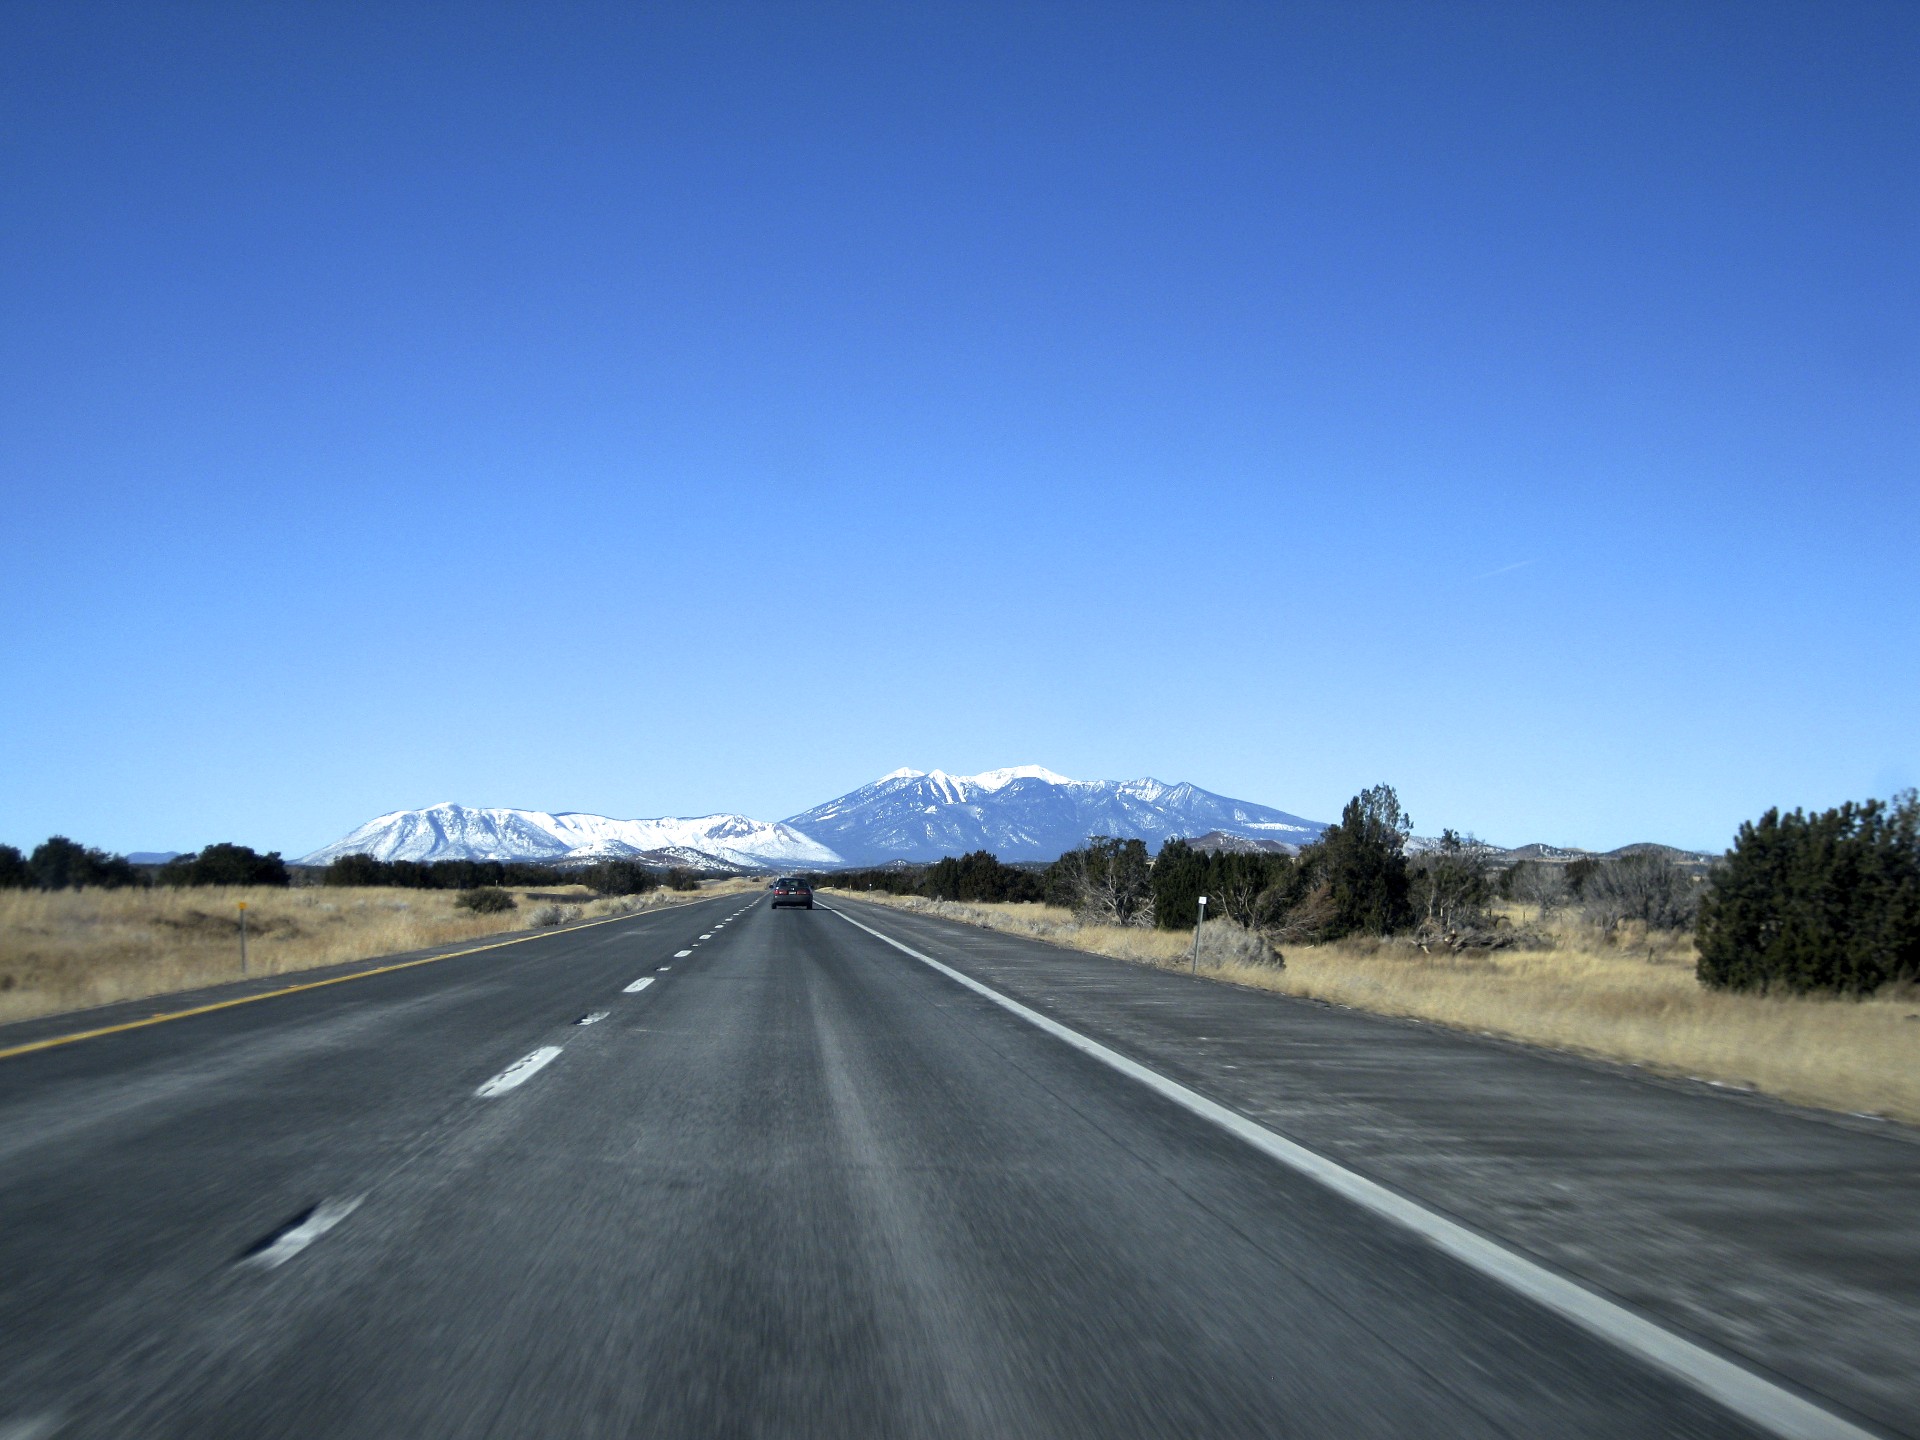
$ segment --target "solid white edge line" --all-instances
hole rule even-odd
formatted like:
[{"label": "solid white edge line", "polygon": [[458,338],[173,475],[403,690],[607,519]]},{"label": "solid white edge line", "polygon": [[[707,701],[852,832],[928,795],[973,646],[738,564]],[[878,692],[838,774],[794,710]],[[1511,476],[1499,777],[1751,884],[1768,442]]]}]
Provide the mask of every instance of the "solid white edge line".
[{"label": "solid white edge line", "polygon": [[648,976],[637,980],[623,988],[623,993],[636,993],[645,989],[654,982],[654,977]]},{"label": "solid white edge line", "polygon": [[480,1098],[492,1098],[519,1086],[558,1056],[563,1048],[558,1046],[546,1046],[535,1050],[477,1088],[475,1095]]},{"label": "solid white edge line", "polygon": [[1224,1130],[1277,1161],[1377,1215],[1411,1231],[1478,1272],[1689,1385],[1742,1418],[1790,1440],[1877,1440],[1876,1435],[1465,1227],[1394,1192],[1087,1037],[836,909],[831,913]]}]

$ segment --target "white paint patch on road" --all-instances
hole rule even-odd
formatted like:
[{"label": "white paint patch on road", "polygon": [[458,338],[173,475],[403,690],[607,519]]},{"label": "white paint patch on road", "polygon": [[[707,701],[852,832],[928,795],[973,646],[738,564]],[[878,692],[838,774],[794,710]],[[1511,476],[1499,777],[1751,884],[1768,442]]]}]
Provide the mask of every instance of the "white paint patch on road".
[{"label": "white paint patch on road", "polygon": [[609,1017],[609,1011],[596,1011],[582,1016],[573,1023],[577,1026],[585,1026],[594,1024]]},{"label": "white paint patch on road", "polygon": [[1681,1382],[1757,1426],[1787,1440],[1873,1440],[1873,1434],[1806,1399],[1513,1252],[1497,1242],[1335,1162],[1162,1075],[837,909],[842,919],[1241,1140],[1285,1166],[1317,1182],[1364,1209],[1415,1234],[1483,1276],[1536,1303]]},{"label": "white paint patch on road", "polygon": [[267,1269],[276,1268],[291,1259],[346,1218],[360,1206],[364,1197],[331,1199],[322,1202],[263,1246],[243,1258],[241,1263]]},{"label": "white paint patch on road", "polygon": [[0,1421],[0,1440],[46,1440],[46,1436],[56,1433],[65,1422],[60,1420],[60,1415],[24,1415],[16,1421]]},{"label": "white paint patch on road", "polygon": [[685,958],[691,955],[691,949],[685,949],[675,952],[675,958]]},{"label": "white paint patch on road", "polygon": [[699,936],[698,939],[702,941],[709,940],[713,937],[712,933],[706,933]]},{"label": "white paint patch on road", "polygon": [[475,1093],[478,1098],[492,1098],[518,1087],[562,1053],[560,1046],[546,1046],[532,1052],[478,1088]]},{"label": "white paint patch on road", "polygon": [[58,1414],[44,1413],[39,1415],[9,1420],[0,1420],[0,1440],[46,1440],[57,1433],[64,1423]]},{"label": "white paint patch on road", "polygon": [[654,983],[654,977],[648,976],[636,980],[623,989],[623,993],[639,993]]}]

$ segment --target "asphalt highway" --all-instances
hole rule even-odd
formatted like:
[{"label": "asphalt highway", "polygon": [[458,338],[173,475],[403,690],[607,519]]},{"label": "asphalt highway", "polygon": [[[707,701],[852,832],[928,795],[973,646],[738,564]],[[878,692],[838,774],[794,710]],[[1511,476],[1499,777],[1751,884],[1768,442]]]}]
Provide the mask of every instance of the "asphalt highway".
[{"label": "asphalt highway", "polygon": [[770,911],[763,896],[729,897],[0,1060],[0,1437],[1067,1436],[1743,1436],[1771,1431],[1264,1153],[874,935],[875,912]]}]

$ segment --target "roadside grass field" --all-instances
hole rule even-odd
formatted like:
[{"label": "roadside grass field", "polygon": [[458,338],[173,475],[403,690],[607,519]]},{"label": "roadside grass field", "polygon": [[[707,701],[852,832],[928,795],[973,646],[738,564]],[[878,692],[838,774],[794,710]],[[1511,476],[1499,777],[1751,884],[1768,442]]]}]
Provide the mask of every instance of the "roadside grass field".
[{"label": "roadside grass field", "polygon": [[483,915],[457,907],[458,891],[332,887],[222,887],[0,891],[0,1023],[241,979],[237,905],[247,903],[247,975],[273,975],[486,938],[532,927],[559,925],[686,902],[755,885],[728,883],[691,892],[654,891],[635,897],[597,897],[581,886],[513,890],[518,909]]},{"label": "roadside grass field", "polygon": [[[1229,922],[1209,921],[1199,967],[1203,977],[1502,1037],[1764,1093],[1811,1106],[1920,1122],[1920,993],[1902,986],[1864,1000],[1738,994],[1707,990],[1696,982],[1691,936],[1633,932],[1611,945],[1578,920],[1557,919],[1539,928],[1547,947],[1464,953],[1426,952],[1400,941],[1286,946],[1284,968],[1266,962],[1255,939]],[[955,904],[861,892],[854,898],[921,911],[1162,969],[1186,969],[1193,933],[1079,924],[1067,910],[1035,904]]]}]

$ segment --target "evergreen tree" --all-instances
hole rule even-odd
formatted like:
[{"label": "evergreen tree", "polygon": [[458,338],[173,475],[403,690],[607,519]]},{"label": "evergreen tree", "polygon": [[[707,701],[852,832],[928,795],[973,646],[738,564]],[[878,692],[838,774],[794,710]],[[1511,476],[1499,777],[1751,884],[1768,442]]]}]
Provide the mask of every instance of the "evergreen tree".
[{"label": "evergreen tree", "polygon": [[918,892],[933,898],[953,901],[994,903],[1040,899],[1042,891],[1040,880],[1032,872],[1004,864],[991,852],[981,850],[959,857],[945,857],[925,869],[919,876]]},{"label": "evergreen tree", "polygon": [[10,845],[0,845],[0,889],[21,889],[30,888],[32,884],[32,872],[26,858],[18,848]]},{"label": "evergreen tree", "polygon": [[1411,831],[1411,819],[1401,809],[1396,792],[1385,784],[1365,789],[1346,804],[1339,824],[1328,827],[1317,844],[1319,868],[1328,889],[1327,939],[1358,933],[1384,936],[1409,927],[1413,919],[1405,845]]},{"label": "evergreen tree", "polygon": [[92,887],[113,888],[143,884],[143,877],[123,856],[79,845],[66,837],[55,835],[36,847],[27,862],[33,886],[45,890]]},{"label": "evergreen tree", "polygon": [[175,886],[225,885],[230,886],[287,886],[290,882],[289,873],[279,852],[261,855],[247,846],[224,842],[208,846],[197,853],[177,857],[164,866],[159,876],[164,883]]},{"label": "evergreen tree", "polygon": [[[599,862],[580,871],[577,878],[598,893],[605,895],[629,895],[640,894],[659,887],[660,877],[636,861],[621,859]],[[480,884],[493,884],[489,879],[474,882]]]},{"label": "evergreen tree", "polygon": [[364,853],[355,853],[335,858],[327,867],[322,880],[325,885],[347,887],[366,887],[386,884],[385,867],[381,862]]},{"label": "evergreen tree", "polygon": [[1163,844],[1154,861],[1151,882],[1156,926],[1165,929],[1191,929],[1198,921],[1197,897],[1208,891],[1210,857],[1183,839],[1170,839]]},{"label": "evergreen tree", "polygon": [[1920,980],[1920,803],[1911,789],[1886,802],[1849,803],[1815,816],[1770,810],[1756,823],[1743,823],[1732,848],[1710,878],[1696,927],[1699,979],[1708,986],[1744,990],[1778,986],[1797,992],[1820,990],[1865,994],[1888,982]]}]

